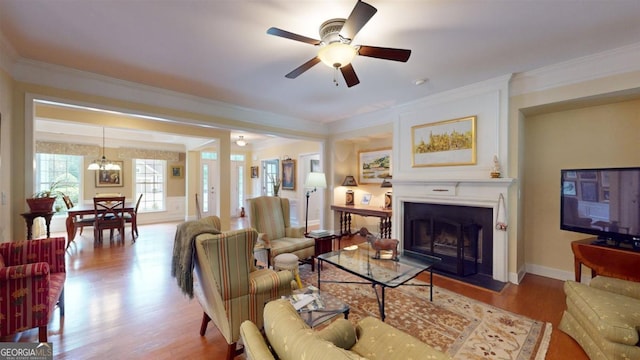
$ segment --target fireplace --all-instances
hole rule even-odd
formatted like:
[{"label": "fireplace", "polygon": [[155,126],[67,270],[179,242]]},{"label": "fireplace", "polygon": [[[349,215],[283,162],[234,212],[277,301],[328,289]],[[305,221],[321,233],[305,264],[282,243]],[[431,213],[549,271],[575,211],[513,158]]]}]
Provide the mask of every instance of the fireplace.
[{"label": "fireplace", "polygon": [[440,204],[409,202],[404,202],[404,215],[403,224],[404,228],[403,247],[405,255],[419,258],[427,255],[439,257],[443,260],[434,269],[461,277],[479,274],[493,277],[493,233],[492,228],[493,212],[492,208]]}]

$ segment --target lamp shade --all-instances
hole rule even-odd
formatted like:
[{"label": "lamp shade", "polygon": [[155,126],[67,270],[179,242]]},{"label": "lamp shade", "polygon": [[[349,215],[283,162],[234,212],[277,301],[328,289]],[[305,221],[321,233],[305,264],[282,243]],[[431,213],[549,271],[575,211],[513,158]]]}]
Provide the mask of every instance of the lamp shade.
[{"label": "lamp shade", "polygon": [[310,172],[307,176],[305,183],[305,188],[326,188],[327,186],[325,174],[321,172]]},{"label": "lamp shade", "polygon": [[318,57],[323,63],[332,68],[340,68],[344,66],[349,64],[357,54],[357,50],[353,46],[336,41],[320,48],[318,52]]},{"label": "lamp shade", "polygon": [[358,186],[358,185],[354,177],[355,176],[347,175],[344,180],[342,184],[342,186]]}]

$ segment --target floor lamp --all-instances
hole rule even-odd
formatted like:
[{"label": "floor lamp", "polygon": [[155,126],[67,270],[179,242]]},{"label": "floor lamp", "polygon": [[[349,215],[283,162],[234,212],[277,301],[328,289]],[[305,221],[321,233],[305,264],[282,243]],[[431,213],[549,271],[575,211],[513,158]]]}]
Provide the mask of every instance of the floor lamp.
[{"label": "floor lamp", "polygon": [[319,188],[326,188],[327,186],[326,181],[325,174],[321,172],[310,172],[307,176],[305,183],[305,188],[313,188],[313,190],[306,190],[306,201],[305,224],[305,234],[308,234],[308,216],[309,198],[311,193],[316,191],[318,187]]}]

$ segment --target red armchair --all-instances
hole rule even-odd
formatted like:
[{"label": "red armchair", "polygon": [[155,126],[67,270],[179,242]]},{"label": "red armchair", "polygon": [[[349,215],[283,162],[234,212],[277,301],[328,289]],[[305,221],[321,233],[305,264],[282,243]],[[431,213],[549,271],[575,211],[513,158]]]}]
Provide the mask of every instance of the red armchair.
[{"label": "red armchair", "polygon": [[65,263],[65,237],[53,238],[4,243],[0,244],[0,336],[5,336],[37,327],[39,328],[39,342],[47,342],[47,325],[57,304],[60,310],[60,316],[64,316],[64,284],[66,276]]}]

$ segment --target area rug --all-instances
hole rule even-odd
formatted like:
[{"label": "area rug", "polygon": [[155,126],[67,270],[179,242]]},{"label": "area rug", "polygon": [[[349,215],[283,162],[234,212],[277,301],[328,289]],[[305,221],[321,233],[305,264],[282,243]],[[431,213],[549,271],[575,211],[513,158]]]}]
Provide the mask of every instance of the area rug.
[{"label": "area rug", "polygon": [[[552,329],[551,324],[538,321],[491,306],[438,287],[434,287],[433,302],[429,301],[429,288],[420,286],[401,286],[394,289],[389,288],[385,289],[385,322],[414,336],[436,349],[447,353],[455,359],[471,360],[476,359],[544,359],[548,347]],[[350,305],[349,320],[355,324],[362,318],[368,316],[380,317],[377,300],[371,285],[323,283],[320,289],[335,296]],[[361,281],[361,279],[326,264],[321,272],[322,280]],[[309,267],[301,267],[300,272],[303,283],[317,286],[317,272],[311,272]],[[417,280],[411,280],[412,284],[425,284]]]}]

